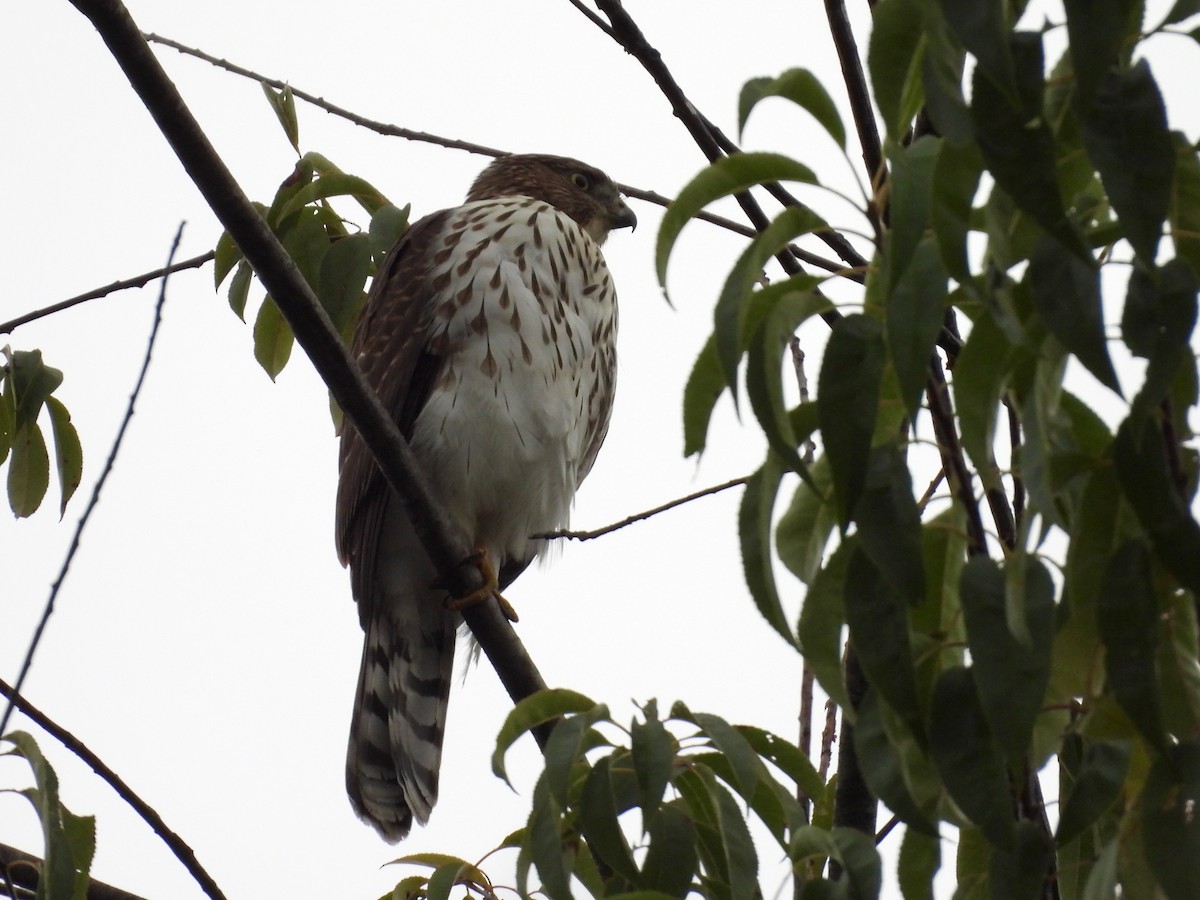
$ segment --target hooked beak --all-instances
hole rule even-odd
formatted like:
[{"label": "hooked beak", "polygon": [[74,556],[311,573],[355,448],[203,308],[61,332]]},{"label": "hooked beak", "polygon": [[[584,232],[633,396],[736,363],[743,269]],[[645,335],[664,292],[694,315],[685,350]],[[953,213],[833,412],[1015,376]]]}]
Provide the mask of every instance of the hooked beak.
[{"label": "hooked beak", "polygon": [[635,214],[626,204],[624,200],[618,197],[617,204],[614,214],[611,220],[611,227],[614,229],[628,227],[632,230],[636,230],[637,222],[637,218]]}]

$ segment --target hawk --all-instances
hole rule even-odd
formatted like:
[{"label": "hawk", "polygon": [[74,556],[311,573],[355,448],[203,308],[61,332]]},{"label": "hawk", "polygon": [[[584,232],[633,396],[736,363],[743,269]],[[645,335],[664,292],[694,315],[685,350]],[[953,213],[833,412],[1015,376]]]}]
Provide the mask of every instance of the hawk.
[{"label": "hawk", "polygon": [[[606,174],[577,160],[547,155],[511,155],[496,160],[476,179],[463,205],[430,214],[411,226],[391,251],[374,280],[352,342],[352,353],[405,436],[439,500],[478,548],[481,567],[502,590],[540,553],[546,543],[530,536],[565,527],[575,492],[589,471],[607,431],[614,389],[617,312],[614,286],[600,248],[611,229],[636,226],[636,218]],[[356,431],[349,424],[341,435],[335,537],[340,559],[350,569],[352,589],[365,637],[348,747],[346,787],[355,812],[392,843],[405,837],[414,819],[425,824],[437,797],[439,766],[459,615],[443,588],[399,500],[392,494]]]}]

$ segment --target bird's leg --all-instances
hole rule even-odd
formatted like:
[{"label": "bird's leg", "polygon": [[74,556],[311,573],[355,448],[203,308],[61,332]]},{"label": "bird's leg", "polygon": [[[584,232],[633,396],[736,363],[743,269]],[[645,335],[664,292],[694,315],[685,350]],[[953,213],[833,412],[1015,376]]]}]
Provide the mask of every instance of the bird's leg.
[{"label": "bird's leg", "polygon": [[511,622],[517,622],[519,619],[514,608],[499,591],[498,580],[487,549],[482,545],[476,545],[473,552],[463,563],[476,566],[483,578],[484,583],[481,587],[462,597],[447,599],[446,608],[458,611],[470,606],[486,601],[489,597],[495,597],[505,617]]}]

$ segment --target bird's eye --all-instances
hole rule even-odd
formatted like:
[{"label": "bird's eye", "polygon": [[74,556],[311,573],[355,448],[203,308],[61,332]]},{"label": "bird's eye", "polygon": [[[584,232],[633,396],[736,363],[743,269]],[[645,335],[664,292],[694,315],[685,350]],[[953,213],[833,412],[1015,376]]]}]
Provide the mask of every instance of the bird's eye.
[{"label": "bird's eye", "polygon": [[573,173],[571,179],[574,185],[578,188],[585,191],[589,189],[590,184],[588,178],[584,175],[580,173]]}]

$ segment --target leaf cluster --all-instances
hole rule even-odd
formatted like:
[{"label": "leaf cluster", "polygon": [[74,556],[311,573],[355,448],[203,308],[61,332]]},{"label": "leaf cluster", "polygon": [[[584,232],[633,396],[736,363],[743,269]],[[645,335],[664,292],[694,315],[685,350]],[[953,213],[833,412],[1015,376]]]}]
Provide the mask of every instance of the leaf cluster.
[{"label": "leaf cluster", "polygon": [[[1187,415],[1198,403],[1193,343],[1199,283],[1200,157],[1187,137],[1171,130],[1150,59],[1141,52],[1143,5],[1132,0],[1065,4],[1068,51],[1047,70],[1044,33],[1017,28],[1023,4],[879,0],[866,61],[885,131],[886,173],[873,173],[882,220],[859,311],[844,315],[824,297],[819,278],[801,273],[761,287],[763,267],[793,239],[828,226],[806,207],[787,208],[746,247],[715,302],[713,335],[695,363],[684,399],[685,453],[703,452],[717,399],[745,391],[770,450],[748,486],[738,517],[746,578],[758,610],[783,639],[803,653],[829,697],[848,706],[841,657],[846,634],[870,686],[853,716],[856,752],[869,787],[908,828],[900,868],[905,897],[928,896],[940,820],[960,827],[959,896],[1040,897],[1050,876],[1063,897],[1093,897],[1155,884],[1173,900],[1191,896],[1199,879],[1200,826],[1183,809],[1200,795],[1193,762],[1200,752],[1199,527],[1193,510],[1198,468]],[[778,153],[746,153],[718,160],[685,187],[665,217],[656,252],[660,281],[684,225],[715,199],[783,180],[818,185],[811,167]],[[746,84],[738,113],[742,124],[764,97],[783,97],[806,109],[840,146],[846,131],[813,75],[795,71]],[[789,406],[791,367],[786,343],[803,323],[819,313],[831,326],[814,401]],[[931,423],[951,496],[932,505],[916,500],[910,437]],[[1063,806],[1053,833],[1031,799],[1029,780],[1052,758],[1058,763]],[[1125,411],[1114,429],[1068,383],[1069,361],[1085,369]],[[1148,362],[1140,386],[1117,374],[1110,352],[1105,309],[1120,309],[1120,336],[1128,353]],[[780,600],[776,560],[806,588],[798,618]],[[1177,3],[1157,31],[1198,12],[1191,3]],[[1001,470],[996,449],[1002,420],[1012,465]],[[811,438],[822,446],[815,463],[801,458],[798,448]],[[796,484],[782,518],[774,514],[779,492]],[[979,504],[991,511],[997,537],[987,538]],[[970,322],[958,353],[958,315]]]}]

